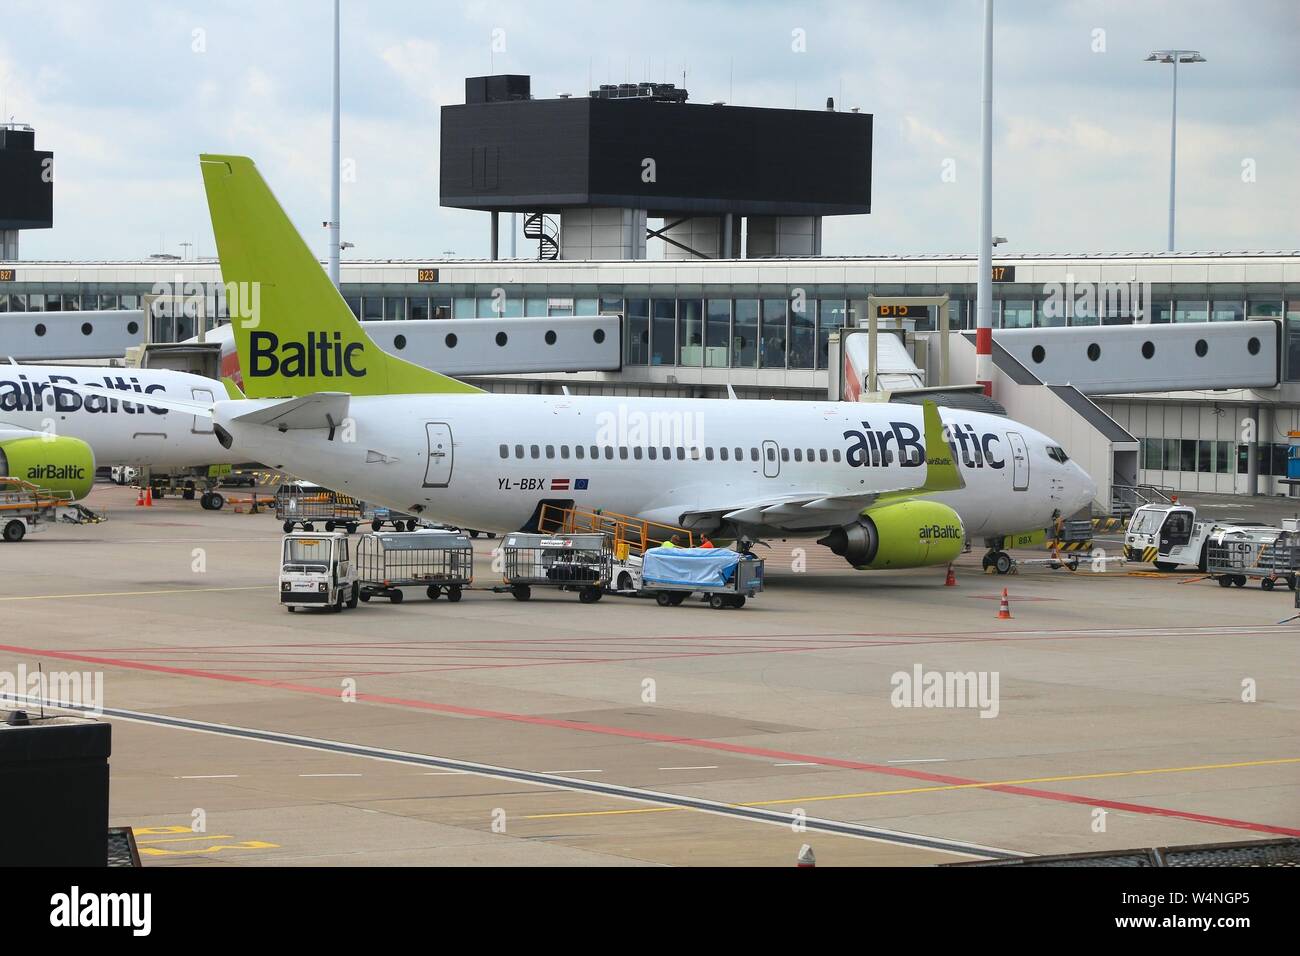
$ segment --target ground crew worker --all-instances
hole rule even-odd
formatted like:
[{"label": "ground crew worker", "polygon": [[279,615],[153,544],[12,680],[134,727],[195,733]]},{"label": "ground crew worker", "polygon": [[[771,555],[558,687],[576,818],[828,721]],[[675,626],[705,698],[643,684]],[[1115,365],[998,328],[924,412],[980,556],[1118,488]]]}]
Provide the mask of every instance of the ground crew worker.
[{"label": "ground crew worker", "polygon": [[669,540],[664,542],[660,547],[669,548],[676,548],[680,547],[680,536],[677,534],[673,534]]},{"label": "ground crew worker", "polygon": [[707,536],[703,537],[699,546],[702,549],[713,549],[716,547]]}]

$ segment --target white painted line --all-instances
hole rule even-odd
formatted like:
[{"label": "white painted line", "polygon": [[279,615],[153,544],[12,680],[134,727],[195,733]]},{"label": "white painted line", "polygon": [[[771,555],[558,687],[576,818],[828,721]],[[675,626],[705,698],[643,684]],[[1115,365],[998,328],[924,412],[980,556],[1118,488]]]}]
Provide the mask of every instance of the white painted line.
[{"label": "white painted line", "polygon": [[711,765],[707,766],[690,766],[668,767],[660,767],[659,770],[664,771],[694,770],[717,769],[720,768],[716,765]]},{"label": "white painted line", "polygon": [[814,762],[785,762],[783,763],[774,763],[773,766],[782,767],[821,766]]},{"label": "white painted line", "polygon": [[312,774],[299,774],[298,777],[359,777],[363,775],[360,773],[316,773]]},{"label": "white painted line", "polygon": [[234,774],[227,774],[225,775],[189,775],[176,777],[173,779],[186,779],[190,780],[207,779],[231,779],[236,778],[240,775]]},{"label": "white painted line", "polygon": [[913,758],[911,759],[890,760],[886,762],[890,764],[917,763],[946,762],[947,758]]},{"label": "white painted line", "polygon": [[467,775],[468,771],[453,770],[451,771],[435,771],[425,772],[421,775]]},{"label": "white painted line", "polygon": [[541,771],[542,773],[551,774],[596,774],[603,773],[605,770],[595,769],[575,769],[573,770],[551,770]]},{"label": "white painted line", "polygon": [[[214,724],[182,717],[117,708],[103,708],[99,712],[114,719],[303,749],[319,753],[341,754],[406,765],[433,765],[481,776],[553,789],[562,789],[603,795],[640,803],[650,803],[696,810],[715,815],[789,828],[796,818],[791,814],[759,807],[748,807],[684,795],[576,779],[434,755],[388,750],[341,741],[221,724]],[[834,833],[882,843],[909,845],[968,856],[1010,858],[1030,855],[1021,852],[891,830],[861,824],[810,816],[797,818],[803,829]],[[0,691],[0,701],[10,700],[29,705],[41,704],[83,714],[88,708],[64,701]]]}]

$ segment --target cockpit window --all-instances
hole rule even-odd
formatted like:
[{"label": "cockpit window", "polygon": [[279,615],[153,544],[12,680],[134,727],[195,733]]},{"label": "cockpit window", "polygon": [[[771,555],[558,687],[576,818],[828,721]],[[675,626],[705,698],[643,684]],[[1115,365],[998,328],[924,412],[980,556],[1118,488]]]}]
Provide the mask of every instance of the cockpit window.
[{"label": "cockpit window", "polygon": [[1063,448],[1056,446],[1047,446],[1047,452],[1050,458],[1061,463],[1066,463],[1069,459]]}]

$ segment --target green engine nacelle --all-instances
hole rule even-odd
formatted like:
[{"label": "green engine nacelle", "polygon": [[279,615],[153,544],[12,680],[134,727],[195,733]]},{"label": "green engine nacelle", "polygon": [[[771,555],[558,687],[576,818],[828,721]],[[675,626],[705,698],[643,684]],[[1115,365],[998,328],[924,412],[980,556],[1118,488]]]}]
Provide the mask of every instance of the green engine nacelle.
[{"label": "green engine nacelle", "polygon": [[61,436],[48,437],[35,436],[0,440],[0,476],[9,476],[21,479],[47,491],[71,494],[74,501],[83,498],[92,490],[95,473],[95,460],[93,451],[87,443],[79,439]]},{"label": "green engine nacelle", "polygon": [[960,518],[953,509],[939,502],[923,500],[908,500],[865,509],[855,523],[835,530],[819,541],[858,569],[880,570],[919,567],[951,562],[960,554],[964,545],[964,531]]}]

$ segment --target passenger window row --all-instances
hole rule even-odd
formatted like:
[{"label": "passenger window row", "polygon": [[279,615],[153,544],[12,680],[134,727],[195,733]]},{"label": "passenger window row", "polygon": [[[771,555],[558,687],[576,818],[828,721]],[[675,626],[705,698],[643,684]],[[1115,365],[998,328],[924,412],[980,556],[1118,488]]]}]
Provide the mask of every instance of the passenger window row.
[{"label": "passenger window row", "polygon": [[[563,460],[615,460],[675,460],[757,462],[764,456],[769,461],[776,461],[776,450],[769,446],[762,457],[758,447],[750,447],[747,452],[741,447],[632,446],[570,445],[514,445],[500,444],[499,450],[500,459]],[[841,462],[840,449],[782,448],[781,461],[810,462]]]}]

